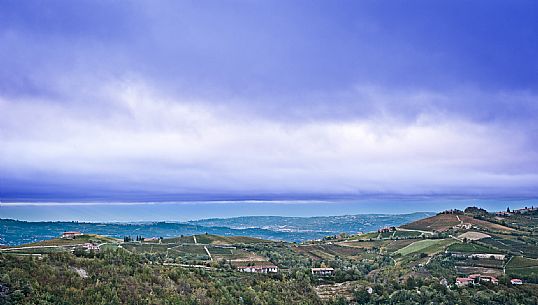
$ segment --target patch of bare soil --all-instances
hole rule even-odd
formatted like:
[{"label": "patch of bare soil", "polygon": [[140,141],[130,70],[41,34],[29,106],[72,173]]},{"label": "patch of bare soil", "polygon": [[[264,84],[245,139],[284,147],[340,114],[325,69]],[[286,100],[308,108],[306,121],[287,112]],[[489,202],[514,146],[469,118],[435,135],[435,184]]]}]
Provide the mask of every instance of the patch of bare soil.
[{"label": "patch of bare soil", "polygon": [[478,240],[491,237],[490,235],[484,233],[478,232],[467,232],[458,236],[459,239],[467,238],[469,240]]}]

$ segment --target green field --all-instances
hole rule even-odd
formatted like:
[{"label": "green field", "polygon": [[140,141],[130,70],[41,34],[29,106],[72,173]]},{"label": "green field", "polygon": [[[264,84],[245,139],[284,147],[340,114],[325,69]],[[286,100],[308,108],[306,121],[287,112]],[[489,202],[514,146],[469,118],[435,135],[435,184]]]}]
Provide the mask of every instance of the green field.
[{"label": "green field", "polygon": [[479,241],[485,244],[490,245],[505,252],[511,253],[515,255],[522,255],[533,258],[538,258],[538,245],[533,244],[531,240],[527,242],[517,239],[511,236],[496,235],[491,238],[486,238]]},{"label": "green field", "polygon": [[413,239],[401,239],[399,240],[391,240],[386,242],[381,248],[385,250],[389,253],[393,253],[417,241]]},{"label": "green field", "polygon": [[526,258],[519,256],[517,257],[513,257],[510,261],[506,267],[508,268],[506,269],[518,268],[537,267],[538,267],[538,259],[534,259]]},{"label": "green field", "polygon": [[507,265],[506,268],[506,272],[509,276],[514,277],[526,279],[538,280],[538,259],[534,259],[526,258],[519,256],[517,257],[513,257]]},{"label": "green field", "polygon": [[413,243],[395,252],[396,254],[400,254],[404,256],[411,254],[418,253],[434,254],[445,250],[447,246],[457,243],[457,241],[453,239],[426,239],[424,240],[420,240]]}]

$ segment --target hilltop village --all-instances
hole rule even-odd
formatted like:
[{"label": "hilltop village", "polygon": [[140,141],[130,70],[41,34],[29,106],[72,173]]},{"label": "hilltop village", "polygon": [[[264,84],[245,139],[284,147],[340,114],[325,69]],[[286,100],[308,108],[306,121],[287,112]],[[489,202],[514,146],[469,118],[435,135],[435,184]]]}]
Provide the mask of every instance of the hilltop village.
[{"label": "hilltop village", "polygon": [[538,304],[538,210],[534,207],[496,212],[471,207],[464,210],[447,210],[436,215],[397,227],[383,227],[374,232],[332,235],[322,239],[299,243],[280,242],[247,237],[203,234],[170,238],[135,236],[125,236],[119,239],[84,232],[68,231],[55,239],[0,249],[0,304],[35,304],[68,299],[68,303],[99,304],[99,300],[114,300],[115,304],[366,304],[378,304],[383,300],[391,300],[391,304],[427,304],[431,302],[467,304]]}]

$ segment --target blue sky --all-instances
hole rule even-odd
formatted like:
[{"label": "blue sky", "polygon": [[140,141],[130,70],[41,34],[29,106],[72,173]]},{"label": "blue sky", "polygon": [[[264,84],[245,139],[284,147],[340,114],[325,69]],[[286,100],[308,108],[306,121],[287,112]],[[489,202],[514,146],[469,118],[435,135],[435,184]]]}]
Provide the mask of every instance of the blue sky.
[{"label": "blue sky", "polygon": [[144,200],[318,198],[376,196],[535,196],[538,188],[538,4],[533,1],[124,1],[1,1],[0,18],[0,201],[93,200]]}]

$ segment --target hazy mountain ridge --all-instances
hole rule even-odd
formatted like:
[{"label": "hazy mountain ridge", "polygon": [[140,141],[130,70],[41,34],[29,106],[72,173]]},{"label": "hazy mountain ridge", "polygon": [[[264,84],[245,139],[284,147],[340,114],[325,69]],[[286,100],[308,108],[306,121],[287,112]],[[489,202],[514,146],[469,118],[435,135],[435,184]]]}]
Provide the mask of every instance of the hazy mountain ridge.
[{"label": "hazy mountain ridge", "polygon": [[122,223],[49,222],[30,222],[4,219],[0,219],[0,244],[7,245],[16,245],[44,240],[56,237],[65,231],[74,231],[89,232],[101,235],[122,238],[126,236],[163,237],[171,237],[206,233],[227,236],[247,236],[273,240],[296,241],[301,241],[321,238],[325,236],[342,232],[352,233],[375,230],[380,227],[387,226],[398,226],[415,220],[433,215],[433,213],[414,213],[394,215],[374,214],[335,216],[311,217],[252,216],[192,221],[186,223],[176,222]]},{"label": "hazy mountain ridge", "polygon": [[337,233],[341,232],[354,233],[360,231],[370,231],[385,226],[396,226],[434,215],[436,213],[424,212],[418,212],[407,214],[367,214],[332,216],[302,217],[266,216],[247,216],[228,218],[215,218],[192,221],[187,222],[190,224],[212,227],[220,226],[237,229],[250,228],[262,228],[282,232],[332,232]]}]

